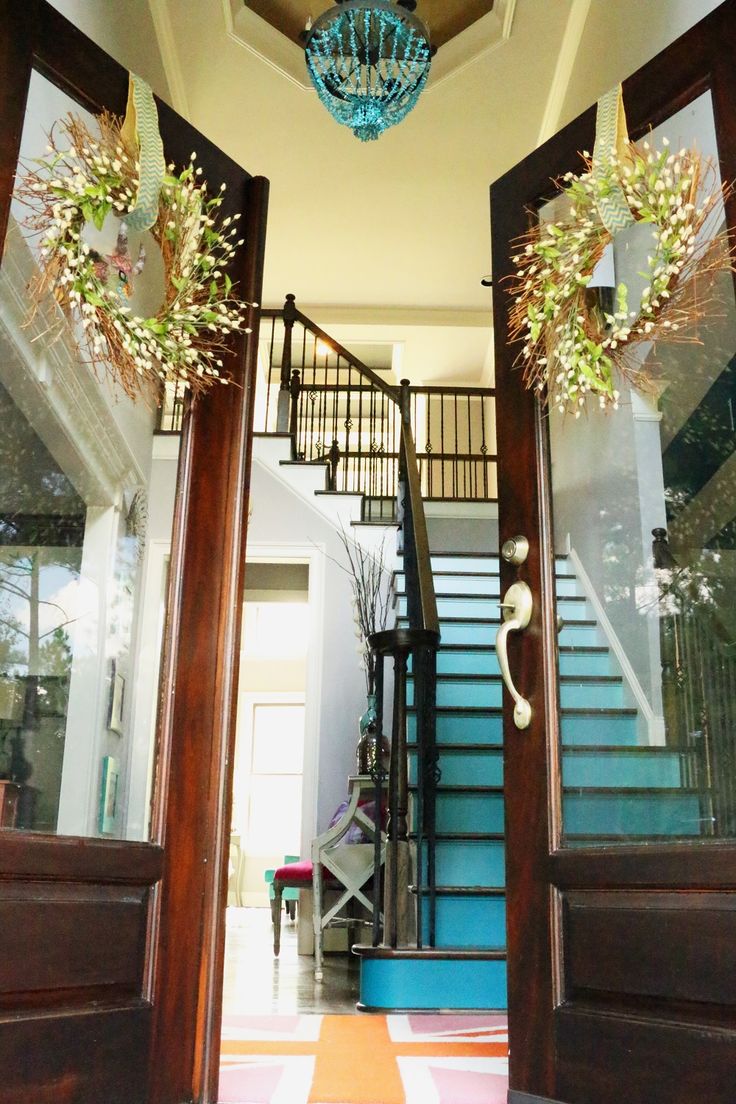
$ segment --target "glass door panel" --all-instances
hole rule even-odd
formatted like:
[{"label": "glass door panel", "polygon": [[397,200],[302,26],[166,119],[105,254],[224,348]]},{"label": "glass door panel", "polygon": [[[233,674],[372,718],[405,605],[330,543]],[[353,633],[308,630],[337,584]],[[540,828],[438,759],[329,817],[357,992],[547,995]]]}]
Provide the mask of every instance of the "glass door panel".
[{"label": "glass door panel", "polygon": [[[174,480],[154,456],[155,394],[134,404],[104,372],[93,368],[79,328],[62,313],[51,294],[40,299],[31,313],[29,289],[39,272],[41,240],[28,226],[29,210],[16,199],[12,206],[0,281],[0,829],[147,840],[166,560],[172,520]],[[32,75],[18,174],[47,153],[50,131],[61,150],[69,146],[57,122],[73,111],[94,131],[95,119],[36,72]],[[146,267],[129,300],[132,311],[147,313],[162,286],[156,246],[148,235]],[[109,215],[102,232],[114,243],[121,223]]]},{"label": "glass door panel", "polygon": [[[736,834],[736,459],[736,308],[731,274],[725,273],[698,289],[706,307],[695,340],[643,349],[639,362],[655,382],[647,392],[621,384],[620,409],[607,415],[592,408],[576,420],[550,411],[549,428],[554,530],[564,845],[578,847],[620,843],[731,838]],[[694,146],[718,163],[711,96],[707,92],[663,123],[648,139],[656,148],[666,135],[673,149]],[[614,241],[612,284],[628,283],[630,309],[635,309],[643,287],[652,227],[638,223]]]}]

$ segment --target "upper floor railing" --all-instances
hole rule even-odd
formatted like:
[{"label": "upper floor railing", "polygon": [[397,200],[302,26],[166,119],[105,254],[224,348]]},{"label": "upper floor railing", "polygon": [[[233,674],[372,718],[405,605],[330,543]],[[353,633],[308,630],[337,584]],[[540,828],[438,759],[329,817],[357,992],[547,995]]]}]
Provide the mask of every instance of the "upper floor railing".
[{"label": "upper floor railing", "polygon": [[[259,372],[256,397],[255,432],[288,433],[293,436],[296,460],[327,463],[329,490],[366,495],[365,519],[382,518],[392,509],[399,472],[401,431],[398,386],[391,384],[379,370],[369,368],[299,311],[292,296],[288,296],[283,308],[261,311]],[[424,500],[485,501],[497,498],[496,461],[495,398],[492,388],[440,386],[408,387],[409,418],[416,451],[421,494]],[[162,432],[179,431],[184,398],[173,389],[168,392],[159,425]]]}]

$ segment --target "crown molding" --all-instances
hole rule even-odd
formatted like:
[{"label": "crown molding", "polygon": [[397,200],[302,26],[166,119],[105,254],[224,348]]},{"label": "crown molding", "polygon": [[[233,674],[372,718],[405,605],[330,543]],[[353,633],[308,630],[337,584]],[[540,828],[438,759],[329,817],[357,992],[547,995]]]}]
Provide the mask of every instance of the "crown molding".
[{"label": "crown molding", "polygon": [[242,0],[221,0],[227,36],[306,93],[314,90],[309,79],[304,58],[304,52],[292,41],[266,21],[245,6]]},{"label": "crown molding", "polygon": [[[313,88],[306,69],[303,50],[265,20],[246,7],[241,0],[221,0],[227,35],[235,42],[304,91],[312,92]],[[511,35],[517,0],[496,0],[493,10],[460,33],[443,46],[433,61],[425,95],[430,94],[451,78],[462,72],[477,61],[503,44]],[[152,4],[165,4],[166,0],[151,0]]]},{"label": "crown molding", "polygon": [[167,0],[148,0],[159,49],[168,83],[174,109],[187,120],[190,116],[186,87],[168,7]]}]

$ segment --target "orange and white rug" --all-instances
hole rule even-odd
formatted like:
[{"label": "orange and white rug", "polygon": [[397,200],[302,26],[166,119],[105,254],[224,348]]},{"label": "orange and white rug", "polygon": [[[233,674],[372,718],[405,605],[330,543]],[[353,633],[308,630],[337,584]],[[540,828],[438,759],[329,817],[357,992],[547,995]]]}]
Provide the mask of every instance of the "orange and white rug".
[{"label": "orange and white rug", "polygon": [[221,1060],[220,1104],[505,1104],[507,1096],[507,1021],[504,1015],[417,1014],[413,1015],[305,1015],[229,1016],[224,1019]]}]

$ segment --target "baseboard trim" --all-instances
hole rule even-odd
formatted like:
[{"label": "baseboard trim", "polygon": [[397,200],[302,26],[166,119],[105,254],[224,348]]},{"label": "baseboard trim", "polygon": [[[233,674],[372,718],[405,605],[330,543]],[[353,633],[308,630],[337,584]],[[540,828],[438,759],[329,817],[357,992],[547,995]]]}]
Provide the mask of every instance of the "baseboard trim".
[{"label": "baseboard trim", "polygon": [[543,1098],[538,1096],[512,1090],[509,1090],[508,1097],[508,1104],[563,1104],[563,1102],[553,1100],[550,1098]]}]

